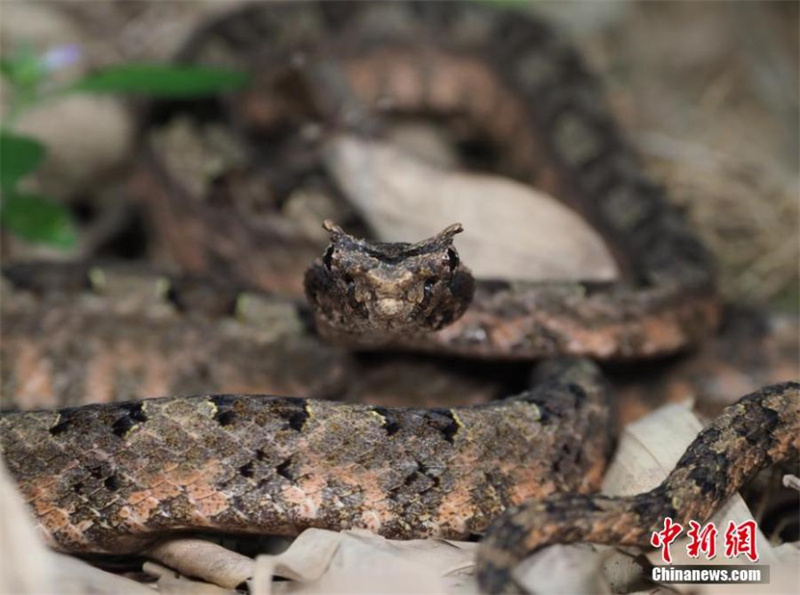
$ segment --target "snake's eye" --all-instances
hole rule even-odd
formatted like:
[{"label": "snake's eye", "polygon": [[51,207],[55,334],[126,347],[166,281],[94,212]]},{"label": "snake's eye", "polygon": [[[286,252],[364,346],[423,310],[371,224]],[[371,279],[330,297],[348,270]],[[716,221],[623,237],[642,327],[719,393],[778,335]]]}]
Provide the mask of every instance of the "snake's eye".
[{"label": "snake's eye", "polygon": [[332,266],[332,258],[334,250],[333,246],[329,246],[325,252],[323,256],[322,262],[326,269],[330,271]]},{"label": "snake's eye", "polygon": [[424,283],[423,289],[424,293],[424,299],[429,300],[432,296],[434,286],[438,280],[437,278],[434,277],[427,279]]},{"label": "snake's eye", "polygon": [[457,268],[459,264],[459,257],[456,251],[452,248],[448,248],[446,256],[449,268],[451,272]]},{"label": "snake's eye", "polygon": [[358,313],[363,309],[363,305],[358,302],[356,295],[356,286],[354,280],[350,275],[346,275],[343,279],[347,287],[347,299],[351,308]]}]

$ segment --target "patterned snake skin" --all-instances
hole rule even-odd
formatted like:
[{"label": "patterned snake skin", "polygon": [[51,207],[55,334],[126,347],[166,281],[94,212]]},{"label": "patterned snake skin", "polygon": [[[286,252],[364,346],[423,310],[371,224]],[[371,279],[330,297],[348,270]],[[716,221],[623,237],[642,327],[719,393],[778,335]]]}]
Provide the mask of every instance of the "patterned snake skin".
[{"label": "patterned snake skin", "polygon": [[[246,65],[257,77],[250,90],[226,102],[230,119],[256,139],[259,154],[272,155],[286,147],[276,122],[297,115],[281,109],[273,88],[289,64],[299,62],[309,65],[296,76],[312,80],[311,100],[336,129],[338,111],[367,111],[376,118],[417,114],[434,118],[464,118],[496,151],[502,172],[543,190],[577,208],[604,236],[628,274],[626,284],[478,282],[473,303],[464,315],[440,332],[394,340],[392,346],[482,358],[528,359],[567,354],[604,359],[637,359],[672,353],[709,335],[719,319],[712,259],[659,187],[649,180],[610,116],[596,82],[572,47],[546,24],[521,15],[469,3],[326,2],[253,6],[212,24],[192,41],[181,55],[186,61]],[[147,193],[151,213],[171,255],[189,269],[204,272],[219,262],[248,282],[270,289],[300,287],[302,275],[293,280],[280,256],[284,253],[272,224],[233,210],[213,206],[223,199],[211,187],[203,193],[178,192],[179,179],[173,170],[155,165],[159,178],[170,178],[169,191]],[[345,86],[347,91],[312,90],[320,77],[314,65],[327,75],[334,55],[334,87]],[[305,268],[307,245],[301,243],[296,258]]]},{"label": "patterned snake skin", "polygon": [[[594,363],[573,356],[615,360],[646,358],[675,352],[707,336],[717,325],[718,311],[711,258],[658,186],[647,179],[610,117],[594,82],[573,50],[543,22],[471,3],[327,3],[274,4],[249,7],[217,21],[199,34],[183,53],[184,60],[224,63],[235,55],[259,72],[257,85],[225,103],[239,125],[260,130],[268,146],[273,123],[295,115],[258,84],[276,78],[270,65],[287,64],[301,51],[313,80],[315,59],[335,56],[337,78],[356,102],[381,116],[410,113],[462,115],[495,146],[507,173],[569,202],[595,224],[626,268],[627,281],[620,284],[476,282],[474,300],[460,318],[436,333],[395,336],[390,347],[494,359],[557,358],[541,363],[533,390],[490,405],[448,409],[393,409],[282,397],[227,395],[180,397],[3,415],[0,421],[2,455],[53,546],[72,551],[132,552],[169,533],[193,529],[292,534],[311,526],[339,529],[362,526],[389,537],[439,536],[460,538],[487,532],[477,557],[480,587],[491,593],[516,590],[512,569],[527,553],[549,543],[575,541],[647,545],[647,535],[666,517],[704,519],[758,469],[796,455],[800,415],[798,384],[788,383],[761,390],[733,405],[696,439],[668,479],[654,491],[628,499],[586,495],[597,488],[610,450],[608,393]],[[260,242],[261,237],[287,238],[238,216],[226,218],[206,202],[189,199],[177,191],[152,194],[150,210],[168,249],[189,270],[203,270],[222,261],[238,275],[264,287],[296,288],[273,244]],[[320,99],[316,109],[336,119],[336,110]]]}]

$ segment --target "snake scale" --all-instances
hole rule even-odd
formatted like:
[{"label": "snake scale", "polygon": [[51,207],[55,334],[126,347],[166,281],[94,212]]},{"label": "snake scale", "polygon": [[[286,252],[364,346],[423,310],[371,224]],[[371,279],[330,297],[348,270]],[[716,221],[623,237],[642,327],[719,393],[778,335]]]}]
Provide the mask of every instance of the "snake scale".
[{"label": "snake scale", "polygon": [[[626,269],[627,282],[615,284],[560,284],[473,280],[451,243],[458,226],[417,244],[390,245],[357,240],[330,224],[331,244],[305,277],[320,332],[349,345],[382,342],[396,348],[496,359],[553,358],[538,365],[535,387],[523,394],[486,405],[444,409],[386,408],[288,397],[218,394],[5,414],[0,419],[2,455],[51,544],[67,551],[131,553],[168,534],[194,529],[294,534],[307,527],[364,527],[390,537],[485,535],[478,556],[478,583],[492,593],[517,589],[511,570],[525,555],[548,543],[576,541],[645,545],[664,517],[705,519],[759,468],[797,456],[800,429],[800,385],[791,381],[744,396],[701,433],[663,484],[649,493],[627,498],[594,497],[610,450],[608,389],[593,359],[628,360],[669,354],[701,340],[716,327],[718,312],[711,258],[658,186],[649,180],[615,126],[593,80],[572,48],[544,22],[474,4],[329,2],[255,5],[218,20],[191,42],[183,57],[203,55],[203,47],[245,55],[264,64],[285,64],[301,51],[304,63],[335,56],[337,78],[360,103],[383,117],[401,113],[460,114],[492,143],[508,173],[577,207],[602,232]],[[170,242],[189,244],[217,260],[230,258],[230,245],[216,240],[233,228],[212,223],[207,205],[184,205],[172,200],[153,215]],[[288,114],[275,102],[260,106],[251,89],[229,103],[267,127]],[[251,264],[265,253],[256,251],[238,272],[266,286],[279,272]],[[176,231],[176,216],[195,222]]]}]

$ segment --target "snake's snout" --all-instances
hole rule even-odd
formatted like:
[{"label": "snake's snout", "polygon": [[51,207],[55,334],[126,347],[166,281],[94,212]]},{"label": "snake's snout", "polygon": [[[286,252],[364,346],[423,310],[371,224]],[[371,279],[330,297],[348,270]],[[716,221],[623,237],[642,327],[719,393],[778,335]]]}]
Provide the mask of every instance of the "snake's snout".
[{"label": "snake's snout", "polygon": [[379,314],[388,317],[394,317],[402,314],[404,310],[408,310],[403,300],[392,298],[384,298],[376,301],[376,309]]}]

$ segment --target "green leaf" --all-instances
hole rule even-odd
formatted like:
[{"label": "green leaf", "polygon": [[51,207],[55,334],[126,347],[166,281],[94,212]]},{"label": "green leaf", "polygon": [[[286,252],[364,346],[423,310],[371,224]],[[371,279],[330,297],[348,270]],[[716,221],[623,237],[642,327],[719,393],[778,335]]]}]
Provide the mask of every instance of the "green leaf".
[{"label": "green leaf", "polygon": [[111,68],[89,75],[75,84],[71,90],[95,93],[129,93],[160,97],[171,97],[175,98],[211,95],[240,88],[249,81],[249,75],[245,73],[200,66],[159,65],[155,64],[128,64]]},{"label": "green leaf", "polygon": [[0,59],[0,75],[7,78],[8,80],[13,82],[14,67],[12,61],[2,58],[4,59]]},{"label": "green leaf", "polygon": [[13,189],[19,181],[38,167],[45,155],[45,147],[37,141],[31,138],[12,134],[5,132],[0,132],[0,188],[7,191]]},{"label": "green leaf", "polygon": [[23,44],[12,49],[9,57],[4,58],[0,63],[0,73],[12,83],[17,86],[30,88],[38,85],[46,74],[46,70],[43,66],[40,57],[34,48],[29,44]]},{"label": "green leaf", "polygon": [[68,248],[74,245],[77,239],[77,232],[69,211],[62,205],[50,199],[36,195],[28,194],[8,193],[3,198],[3,202],[0,208],[0,222],[6,229],[28,241],[46,243],[63,248]]}]

